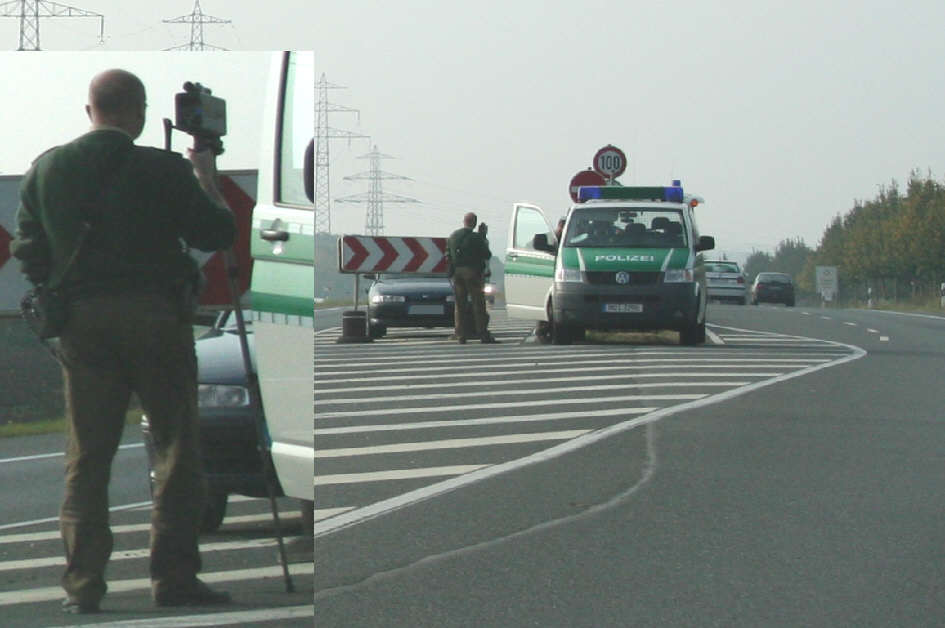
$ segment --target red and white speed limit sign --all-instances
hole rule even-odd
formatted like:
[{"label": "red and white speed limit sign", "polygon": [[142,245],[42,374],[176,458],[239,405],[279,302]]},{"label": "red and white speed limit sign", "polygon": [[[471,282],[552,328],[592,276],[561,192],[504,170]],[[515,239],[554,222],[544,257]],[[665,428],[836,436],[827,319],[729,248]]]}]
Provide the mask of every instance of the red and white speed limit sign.
[{"label": "red and white speed limit sign", "polygon": [[626,156],[622,150],[612,145],[608,145],[598,150],[593,159],[593,166],[596,171],[609,179],[615,178],[623,174],[626,169],[627,164],[627,160]]}]

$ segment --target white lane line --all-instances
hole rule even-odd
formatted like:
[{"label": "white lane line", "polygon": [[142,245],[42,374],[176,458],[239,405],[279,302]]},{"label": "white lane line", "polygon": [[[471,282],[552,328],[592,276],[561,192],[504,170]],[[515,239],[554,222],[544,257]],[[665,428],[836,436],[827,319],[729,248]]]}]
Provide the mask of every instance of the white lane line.
[{"label": "white lane line", "polygon": [[[0,530],[23,527],[31,525],[41,524],[54,522],[58,522],[58,517],[49,517],[46,518],[0,525]],[[141,506],[146,505],[150,505],[150,501],[146,502],[140,502],[112,507],[109,508],[109,512],[117,512],[137,509]]]},{"label": "white lane line", "polygon": [[[585,403],[586,399],[546,399],[515,402],[457,405],[448,407],[450,412],[469,410],[492,410],[518,407],[557,406],[569,403]],[[673,395],[626,395],[610,397],[598,397],[593,400],[600,403],[615,402],[658,401],[672,401],[698,399],[707,396],[704,394],[694,394],[688,393]],[[316,422],[336,418],[364,416],[375,416],[379,413],[377,409],[353,411],[318,412],[316,408]],[[382,410],[385,416],[416,413],[423,414],[435,413],[442,414],[445,408],[438,407],[420,407],[390,408]]]},{"label": "white lane line", "polygon": [[[49,531],[0,535],[0,544],[5,544],[60,540],[61,536],[58,530]],[[271,521],[272,517],[271,513],[254,515],[238,516],[225,516],[224,525],[229,525],[241,523],[266,522]],[[114,525],[110,527],[113,534],[120,534],[146,532],[150,531],[150,523],[142,523],[140,524],[130,524]],[[299,515],[280,511],[280,522],[298,521]],[[8,525],[10,527],[24,527],[36,522],[23,522]],[[48,523],[58,522],[58,518],[52,518],[42,521]]]},{"label": "white lane line", "polygon": [[483,468],[490,465],[456,465],[452,466],[433,467],[413,469],[391,470],[376,472],[353,473],[347,474],[328,474],[315,477],[315,486],[324,485],[396,480],[415,479],[443,476],[453,476],[466,474]]},{"label": "white lane line", "polygon": [[[0,464],[17,462],[30,461],[61,457],[65,456],[64,452],[56,452],[52,453],[40,454],[10,458],[0,459]],[[118,446],[118,450],[140,448],[144,446],[143,442],[139,443],[135,443]]]},{"label": "white lane line", "polygon": [[853,322],[845,322],[842,324],[853,327],[857,327],[858,325],[857,323]]},{"label": "white lane line", "polygon": [[832,317],[826,316],[820,316],[820,319],[825,320],[832,320]]},{"label": "white lane line", "polygon": [[[224,551],[233,551],[276,546],[276,541],[272,539],[253,539],[255,540],[200,544],[200,553],[206,553]],[[8,571],[22,569],[35,569],[65,565],[65,559],[61,556],[5,561],[0,561],[0,571]],[[114,551],[111,555],[110,560],[127,560],[148,558],[151,554],[149,549]]]},{"label": "white lane line", "polygon": [[637,427],[657,422],[667,417],[738,397],[769,386],[861,358],[868,352],[853,345],[821,341],[822,344],[846,348],[852,352],[831,362],[801,369],[773,378],[676,405],[599,430],[522,458],[493,465],[430,485],[315,523],[314,532],[316,537],[332,533],[440,495],[526,466],[549,460]]},{"label": "white lane line", "polygon": [[[671,371],[660,373],[625,373],[605,375],[600,374],[596,375],[557,377],[544,377],[539,380],[533,378],[511,379],[507,377],[496,379],[477,379],[473,381],[454,382],[449,384],[449,388],[465,388],[487,386],[507,386],[520,384],[549,383],[572,383],[584,381],[598,381],[647,378],[669,378],[694,377],[698,378],[748,377],[777,376],[781,372],[723,372],[723,368],[738,368],[737,364],[702,373]],[[318,388],[319,402],[326,401],[325,396],[340,393],[396,391],[432,389],[442,389],[444,385],[440,382],[417,384],[396,384],[373,386],[357,386],[325,389]],[[400,381],[401,378],[385,378],[385,381]],[[782,368],[788,365],[768,365],[772,368],[778,366]],[[562,369],[558,372],[574,371],[572,369]],[[426,382],[430,378],[423,378]]]},{"label": "white lane line", "polygon": [[[283,579],[283,571],[281,566],[254,568],[200,574],[200,579],[208,584],[255,580],[266,578]],[[4,606],[61,600],[64,594],[61,587],[55,586],[0,592],[0,606]],[[109,593],[118,593],[136,591],[151,591],[151,578],[141,578],[123,580],[109,580],[108,585]],[[314,577],[314,565],[310,563],[295,563],[287,565],[291,575],[308,576]]]},{"label": "white lane line", "polygon": [[878,330],[873,329],[871,328],[867,328],[867,332],[870,333],[878,334],[879,333]]},{"label": "white lane line", "polygon": [[[299,618],[314,617],[314,605],[307,604],[293,607],[280,607],[242,611],[235,611],[171,617],[158,617],[133,620],[121,620],[113,622],[89,624],[83,625],[103,628],[178,628],[182,626],[192,627],[223,626],[244,625],[275,622]],[[65,625],[58,628],[67,628]]]},{"label": "white lane line", "polygon": [[888,342],[890,338],[887,336],[880,336],[879,339],[880,342]]},{"label": "white lane line", "polygon": [[315,520],[317,521],[322,519],[329,518],[334,516],[348,511],[353,509],[353,507],[341,507],[337,508],[315,509]]},{"label": "white lane line", "polygon": [[[501,394],[521,396],[526,395],[544,396],[548,394],[547,390],[494,390],[468,391],[453,393],[435,393],[415,395],[399,395],[385,396],[373,395],[368,398],[359,397],[342,399],[328,399],[320,398],[317,403],[318,407],[354,405],[362,406],[368,403],[405,402],[461,399],[472,399],[478,396],[486,396],[491,398]],[[570,386],[558,392],[565,392],[569,395],[582,392],[595,392],[619,390],[708,387],[720,387],[744,385],[749,382],[741,381],[715,382],[674,382],[606,384],[592,386]]]},{"label": "white lane line", "polygon": [[314,431],[316,436],[360,433],[379,431],[393,431],[461,427],[515,423],[522,422],[538,422],[573,419],[594,419],[598,417],[648,413],[658,409],[654,407],[642,407],[640,408],[614,408],[590,411],[586,410],[532,415],[507,416],[473,419],[426,421],[407,423],[364,425],[330,428],[318,428]]},{"label": "white lane line", "polygon": [[539,442],[550,440],[566,440],[578,437],[591,431],[586,429],[551,432],[512,434],[474,438],[433,440],[434,441],[396,443],[367,447],[349,448],[315,449],[315,458],[334,458],[396,453],[415,452],[445,449],[460,449],[472,447]]},{"label": "white lane line", "polygon": [[707,337],[711,340],[713,344],[720,345],[726,344],[722,338],[707,327],[706,332]]}]

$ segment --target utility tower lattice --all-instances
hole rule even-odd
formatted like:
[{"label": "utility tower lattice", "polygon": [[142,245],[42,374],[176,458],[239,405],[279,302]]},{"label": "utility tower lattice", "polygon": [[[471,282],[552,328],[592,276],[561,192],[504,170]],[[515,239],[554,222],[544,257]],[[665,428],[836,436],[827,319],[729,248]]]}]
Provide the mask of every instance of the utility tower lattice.
[{"label": "utility tower lattice", "polygon": [[328,125],[328,112],[358,112],[358,110],[328,102],[328,89],[343,89],[343,87],[329,83],[323,73],[316,86],[318,97],[316,104],[316,144],[315,167],[315,225],[316,233],[331,233],[330,180],[329,140],[340,138],[350,139],[368,138],[368,136],[334,128]]},{"label": "utility tower lattice", "polygon": [[54,17],[96,17],[100,19],[100,28],[99,43],[104,41],[104,15],[44,0],[15,0],[7,2],[0,3],[0,17],[16,17],[20,19],[19,51],[40,51],[39,18]]},{"label": "utility tower lattice", "polygon": [[194,51],[211,50],[226,50],[226,49],[204,43],[203,24],[222,24],[231,23],[231,20],[226,20],[207,15],[202,12],[199,0],[195,0],[194,8],[192,14],[181,16],[176,18],[163,20],[164,23],[191,23],[191,38],[190,43],[166,49],[164,50],[190,50]]},{"label": "utility tower lattice", "polygon": [[402,176],[385,172],[380,169],[380,161],[391,156],[380,153],[375,145],[372,152],[358,158],[365,159],[370,159],[371,167],[370,171],[344,177],[347,180],[370,180],[370,188],[369,192],[336,199],[336,202],[355,203],[367,203],[368,207],[366,214],[365,233],[373,236],[382,235],[384,231],[383,207],[385,202],[398,203],[419,203],[419,200],[395,194],[384,193],[382,187],[382,179],[412,180],[408,177]]}]

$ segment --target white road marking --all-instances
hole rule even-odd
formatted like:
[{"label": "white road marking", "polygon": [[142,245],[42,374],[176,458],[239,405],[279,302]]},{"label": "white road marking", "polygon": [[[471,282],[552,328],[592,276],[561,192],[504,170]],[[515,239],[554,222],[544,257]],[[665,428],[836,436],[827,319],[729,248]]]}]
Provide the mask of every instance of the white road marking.
[{"label": "white road marking", "polygon": [[819,317],[823,320],[832,320],[832,317],[826,316],[821,316]]},{"label": "white road marking", "polygon": [[873,328],[868,328],[867,331],[869,333],[874,333],[878,334],[879,333],[878,330],[872,329]]},{"label": "white road marking", "polygon": [[246,611],[233,611],[221,613],[212,613],[182,616],[149,618],[134,620],[123,620],[105,623],[83,624],[85,626],[95,626],[101,628],[178,628],[182,626],[193,627],[247,625],[251,622],[255,625],[261,623],[277,622],[290,619],[314,617],[314,605],[307,604],[293,607],[279,607]]},{"label": "white road marking", "polygon": [[[458,405],[449,407],[449,411],[478,410],[490,410],[520,407],[532,407],[553,405],[557,406],[571,402],[580,403],[585,400],[559,399],[544,399],[517,402],[474,404]],[[707,396],[703,394],[678,394],[676,395],[627,395],[611,397],[598,397],[593,400],[602,403],[611,402],[626,402],[659,400],[670,401],[698,399]],[[375,409],[355,411],[316,412],[316,422],[336,418],[363,416],[373,416],[379,412]],[[399,414],[428,413],[432,412],[441,413],[443,409],[439,407],[409,407],[384,409],[384,414],[388,416]]]},{"label": "white road marking", "polygon": [[353,507],[341,507],[337,508],[315,509],[315,519],[316,521],[334,516],[353,509]]},{"label": "white road marking", "polygon": [[890,338],[887,336],[880,336],[879,339],[880,342],[888,342]]},{"label": "white road marking", "polygon": [[[318,402],[318,407],[353,405],[362,406],[368,403],[383,403],[393,401],[411,402],[420,401],[447,400],[459,398],[470,399],[480,396],[494,397],[498,394],[547,396],[548,390],[519,390],[506,391],[487,390],[481,391],[467,391],[455,393],[434,393],[418,395],[401,395],[387,396],[373,395],[368,399],[360,397],[341,399],[328,399],[320,398]],[[740,381],[715,382],[674,382],[607,384],[591,386],[570,386],[566,389],[569,395],[581,392],[598,392],[603,391],[661,388],[721,387],[743,385],[749,382]]]},{"label": "white road marking", "polygon": [[[200,545],[201,554],[220,551],[231,551],[264,547],[274,547],[277,543],[275,539],[253,539],[255,540],[214,543],[205,543]],[[63,556],[50,557],[4,561],[0,562],[0,571],[7,571],[23,569],[65,566],[65,560]],[[150,549],[115,551],[111,554],[111,561],[121,560],[146,559],[150,556]]]},{"label": "white road marking", "polygon": [[[40,454],[10,458],[0,459],[0,464],[7,463],[30,461],[61,457],[65,456],[64,452],[56,452],[52,453]],[[139,443],[135,443],[118,446],[118,450],[140,448],[144,446],[143,442]]]},{"label": "white road marking", "polygon": [[[322,536],[375,518],[396,510],[522,467],[549,460],[626,431],[662,420],[667,417],[737,397],[762,388],[861,358],[867,353],[854,345],[805,339],[819,344],[848,349],[851,353],[841,356],[829,362],[799,369],[795,371],[709,396],[702,395],[690,401],[678,404],[586,434],[525,457],[464,472],[455,477],[341,514],[315,523],[314,530],[316,536]],[[749,330],[726,328],[744,334]],[[562,400],[555,400],[551,403],[560,404]],[[630,397],[637,400],[642,397]],[[320,479],[316,476],[316,485]]]},{"label": "white road marking", "polygon": [[590,411],[585,410],[534,415],[507,416],[473,419],[426,421],[407,423],[364,425],[330,428],[316,428],[315,433],[316,437],[320,435],[334,435],[381,431],[394,431],[441,428],[446,427],[461,427],[515,423],[520,422],[539,422],[570,419],[593,419],[597,417],[633,414],[644,414],[658,409],[653,407],[645,408],[614,408]]},{"label": "white road marking", "polygon": [[[283,578],[282,566],[277,566],[254,568],[200,574],[200,579],[209,584],[228,582],[255,580],[266,578]],[[55,601],[61,600],[64,595],[62,588],[58,586],[53,586],[0,592],[0,606]],[[146,591],[150,592],[151,584],[150,578],[138,578],[140,579],[112,580],[108,582],[109,593],[116,593],[136,591]],[[310,575],[314,578],[314,565],[310,563],[295,563],[287,565],[291,575]]]},{"label": "white road marking", "polygon": [[858,324],[854,322],[845,322],[842,324],[849,326],[855,327],[859,325]]},{"label": "white road marking", "polygon": [[713,344],[720,345],[724,345],[725,343],[723,339],[719,335],[715,334],[712,330],[707,327],[706,332],[707,337],[711,340]]},{"label": "white road marking", "polygon": [[315,475],[315,486],[321,485],[355,483],[378,481],[413,479],[442,476],[463,475],[483,468],[490,465],[456,465],[450,466],[372,472],[341,474]]},{"label": "white road marking", "polygon": [[549,440],[566,440],[580,436],[592,430],[582,430],[573,430],[520,434],[511,434],[474,438],[433,440],[420,442],[406,442],[355,448],[315,449],[315,458],[333,458],[395,453],[415,452],[431,450],[468,448],[472,447],[539,442]]}]

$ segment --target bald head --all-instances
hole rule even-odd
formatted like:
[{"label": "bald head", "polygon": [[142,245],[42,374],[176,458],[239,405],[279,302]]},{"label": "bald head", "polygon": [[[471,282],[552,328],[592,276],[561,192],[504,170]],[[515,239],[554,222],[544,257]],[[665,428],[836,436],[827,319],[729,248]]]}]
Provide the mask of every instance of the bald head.
[{"label": "bald head", "polygon": [[464,215],[463,223],[465,227],[470,228],[474,228],[477,223],[477,216],[474,212],[469,212]]},{"label": "bald head", "polygon": [[144,113],[146,106],[146,97],[144,85],[137,76],[127,71],[119,69],[111,69],[96,75],[92,80],[89,87],[88,103],[86,110],[94,126],[114,126],[127,131],[133,138],[139,136],[144,124]]}]

